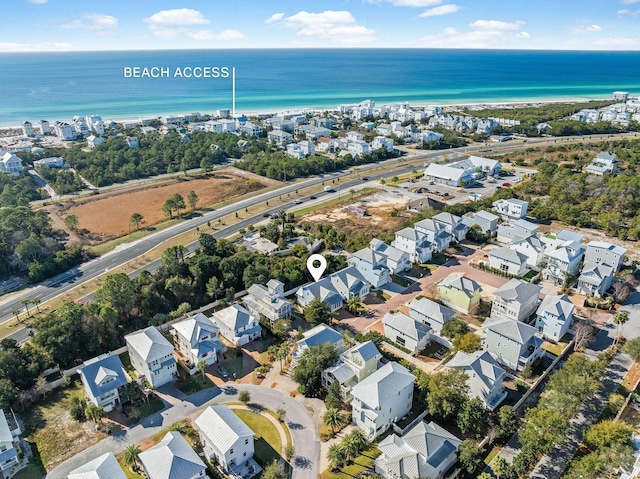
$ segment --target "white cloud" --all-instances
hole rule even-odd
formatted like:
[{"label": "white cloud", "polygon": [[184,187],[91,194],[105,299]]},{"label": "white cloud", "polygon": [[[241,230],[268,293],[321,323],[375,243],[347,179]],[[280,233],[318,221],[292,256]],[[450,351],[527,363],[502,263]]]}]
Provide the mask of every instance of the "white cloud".
[{"label": "white cloud", "polygon": [[329,10],[317,13],[302,11],[286,18],[284,15],[276,14],[269,18],[266,22],[281,28],[296,30],[296,35],[303,37],[314,37],[336,42],[352,44],[370,42],[374,37],[375,31],[358,24],[352,14],[348,11],[338,11]]},{"label": "white cloud", "polygon": [[602,31],[602,27],[596,24],[591,24],[593,25],[584,26],[580,26],[573,29],[573,33],[576,34],[594,33]]},{"label": "white cloud", "polygon": [[269,24],[277,22],[283,19],[285,15],[284,13],[274,13],[271,17],[265,20],[265,23]]},{"label": "white cloud", "polygon": [[180,25],[180,26],[209,24],[211,22],[202,15],[202,13],[197,10],[184,8],[181,9],[164,10],[156,13],[149,17],[144,19],[144,21],[151,26],[172,25],[170,26]]},{"label": "white cloud", "polygon": [[44,4],[48,2],[48,0],[28,0],[29,3],[34,4]]},{"label": "white cloud", "polygon": [[72,45],[68,43],[51,43],[31,44],[27,44],[4,42],[0,42],[0,52],[30,52],[53,51],[67,51],[72,50]]},{"label": "white cloud", "polygon": [[427,10],[420,14],[419,17],[425,17],[440,16],[458,12],[462,8],[456,4],[446,4],[444,5],[438,6]]},{"label": "white cloud", "polygon": [[530,34],[525,31],[521,31],[520,28],[526,24],[522,21],[508,22],[493,20],[483,20],[482,19],[469,24],[470,31],[461,31],[455,28],[451,27],[446,28],[438,33],[428,35],[409,43],[410,46],[429,48],[503,48],[505,42],[523,40],[530,38]]},{"label": "white cloud", "polygon": [[640,16],[640,10],[633,11],[626,9],[622,9],[617,11],[617,14],[621,16],[627,15],[632,16]]},{"label": "white cloud", "polygon": [[81,19],[77,19],[67,24],[60,25],[63,28],[81,30],[105,30],[117,28],[118,24],[118,19],[110,15],[95,13],[82,15]]},{"label": "white cloud", "polygon": [[640,48],[640,37],[609,37],[592,42],[592,45],[604,49],[630,50],[634,50]]}]

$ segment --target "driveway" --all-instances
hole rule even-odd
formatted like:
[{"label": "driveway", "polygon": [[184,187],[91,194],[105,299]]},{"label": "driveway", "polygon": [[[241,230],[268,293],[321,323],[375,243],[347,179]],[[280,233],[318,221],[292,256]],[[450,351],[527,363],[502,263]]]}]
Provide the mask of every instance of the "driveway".
[{"label": "driveway", "polygon": [[48,479],[65,479],[69,472],[108,452],[119,454],[131,444],[138,444],[178,421],[186,418],[195,419],[207,406],[232,401],[238,401],[238,393],[243,390],[249,391],[251,395],[251,402],[262,405],[272,410],[282,407],[287,411],[286,420],[292,436],[293,443],[296,447],[296,458],[292,461],[293,471],[292,477],[296,479],[316,479],[320,471],[320,443],[317,429],[312,418],[301,403],[277,390],[258,386],[233,384],[220,388],[216,387],[201,391],[183,400],[177,402],[175,406],[168,408],[145,419],[136,426],[104,440],[62,463],[45,476]]}]

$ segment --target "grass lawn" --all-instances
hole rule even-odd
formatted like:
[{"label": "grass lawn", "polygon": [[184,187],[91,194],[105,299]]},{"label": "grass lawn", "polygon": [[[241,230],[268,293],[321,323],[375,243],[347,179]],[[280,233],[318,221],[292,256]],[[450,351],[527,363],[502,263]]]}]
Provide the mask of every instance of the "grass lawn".
[{"label": "grass lawn", "polygon": [[151,396],[149,402],[144,401],[138,408],[140,412],[140,419],[145,418],[157,412],[158,412],[164,408],[164,403],[158,398],[154,396],[152,399]]},{"label": "grass lawn", "polygon": [[489,465],[494,458],[495,458],[502,448],[497,446],[495,447],[493,447],[493,448],[485,458],[484,460],[485,464]]},{"label": "grass lawn", "polygon": [[271,463],[274,459],[280,460],[283,447],[278,429],[272,424],[270,420],[259,414],[252,411],[241,409],[234,409],[234,413],[255,433],[255,455],[259,458],[262,463]]},{"label": "grass lawn", "polygon": [[197,392],[214,386],[215,384],[205,375],[204,382],[200,373],[196,373],[196,374],[192,376],[188,376],[183,380],[181,379],[177,384],[178,389],[187,395],[190,395]]},{"label": "grass lawn", "polygon": [[559,342],[556,344],[551,343],[547,341],[545,341],[542,346],[543,349],[556,356],[559,356],[564,349],[565,349],[568,344],[569,343]]},{"label": "grass lawn", "polygon": [[319,477],[322,479],[348,479],[357,477],[366,469],[372,466],[374,461],[381,453],[381,452],[376,445],[372,445],[356,458],[353,463],[343,468],[339,473],[335,474],[328,469],[322,472]]},{"label": "grass lawn", "polygon": [[24,469],[18,472],[12,479],[41,479],[45,476],[45,471],[39,463],[35,461],[30,462],[28,466]]},{"label": "grass lawn", "polygon": [[123,459],[124,453],[122,453],[118,455],[117,454],[116,458],[125,474],[125,476],[129,479],[144,479],[145,477],[144,475],[133,472],[129,466],[124,464],[124,460]]},{"label": "grass lawn", "polygon": [[229,380],[238,379],[243,378],[243,355],[239,356],[236,355],[236,349],[232,348],[228,348],[227,355],[229,359],[221,364],[224,369],[226,369],[229,375]]}]

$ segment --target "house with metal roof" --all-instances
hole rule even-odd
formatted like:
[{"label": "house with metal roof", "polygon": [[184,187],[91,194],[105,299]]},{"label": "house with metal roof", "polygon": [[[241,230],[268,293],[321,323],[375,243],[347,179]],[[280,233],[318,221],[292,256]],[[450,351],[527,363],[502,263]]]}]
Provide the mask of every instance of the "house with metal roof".
[{"label": "house with metal roof", "polygon": [[391,272],[387,264],[387,256],[370,248],[365,248],[353,253],[352,257],[348,260],[349,264],[356,268],[359,273],[375,288],[379,288],[387,284],[391,283]]},{"label": "house with metal roof", "polygon": [[467,212],[460,220],[469,227],[478,226],[484,234],[489,233],[493,236],[495,236],[497,232],[499,217],[484,210],[482,210],[475,212]]},{"label": "house with metal roof", "polygon": [[489,253],[489,267],[493,269],[509,275],[520,276],[524,276],[529,269],[527,266],[527,257],[515,250],[508,247],[499,247],[492,249]]},{"label": "house with metal roof", "polygon": [[538,271],[540,267],[539,265],[544,262],[544,258],[545,244],[536,236],[531,236],[526,238],[514,241],[506,246],[524,256],[526,257],[526,264],[528,268]]},{"label": "house with metal roof", "polygon": [[155,327],[148,327],[125,336],[125,341],[128,347],[128,351],[131,363],[139,375],[145,377],[151,387],[155,388],[177,379],[177,364],[174,355],[174,348]]},{"label": "house with metal roof", "polygon": [[455,317],[456,312],[450,308],[424,297],[414,299],[408,303],[409,315],[412,319],[419,321],[430,327],[435,334],[440,334],[443,326],[446,322]]},{"label": "house with metal roof", "polygon": [[392,274],[397,274],[409,270],[412,264],[408,253],[389,245],[382,241],[376,238],[373,238],[370,243],[370,249],[384,255],[386,259],[386,266]]},{"label": "house with metal roof", "polygon": [[395,233],[395,240],[390,244],[394,247],[409,254],[409,260],[413,263],[425,263],[432,258],[433,244],[429,241],[428,237],[424,232],[420,232],[413,228],[405,228]]},{"label": "house with metal roof", "polygon": [[284,284],[278,280],[272,279],[265,286],[261,284],[253,284],[247,289],[248,294],[243,299],[243,303],[250,313],[259,318],[266,318],[272,323],[282,319],[290,319],[292,312],[292,308],[290,302],[284,297]]},{"label": "house with metal roof", "polygon": [[445,473],[454,466],[457,461],[457,453],[462,441],[434,422],[421,421],[400,437],[395,434],[389,436],[378,444],[381,454],[374,462],[376,473],[387,479],[401,479],[428,478],[439,479],[445,477]]},{"label": "house with metal roof", "polygon": [[533,365],[536,361],[544,356],[545,352],[541,346],[544,341],[535,328],[520,321],[490,317],[485,322],[482,328],[484,336],[484,348],[495,356],[500,364],[515,371],[521,371],[528,365]]},{"label": "house with metal roof", "polygon": [[425,323],[398,311],[393,313],[388,313],[382,318],[382,322],[385,336],[395,343],[406,348],[415,354],[423,350],[430,341],[432,328]]},{"label": "house with metal roof", "polygon": [[300,356],[305,349],[324,344],[332,344],[340,354],[341,353],[346,350],[344,336],[329,326],[323,323],[303,333],[303,338],[296,342],[296,348],[293,353],[294,359]]},{"label": "house with metal roof", "polygon": [[370,283],[371,277],[367,277],[359,268],[353,265],[345,268],[317,281],[302,286],[296,290],[296,300],[302,307],[306,307],[315,299],[320,299],[328,304],[332,312],[337,311],[343,307],[343,302],[352,297],[364,298],[370,291]]},{"label": "house with metal roof", "polygon": [[445,305],[455,310],[464,314],[469,314],[469,311],[479,304],[482,288],[476,281],[463,275],[451,274],[437,284],[438,297]]},{"label": "house with metal roof", "polygon": [[80,467],[70,472],[67,478],[70,479],[126,479],[126,476],[119,464],[113,453],[109,452],[109,453],[104,454]]},{"label": "house with metal roof", "polygon": [[599,241],[591,241],[586,246],[584,262],[603,263],[608,264],[614,268],[614,271],[618,271],[622,266],[626,252],[627,252],[626,248],[611,243]]},{"label": "house with metal roof", "polygon": [[195,419],[194,424],[203,446],[205,457],[216,463],[228,474],[233,476],[250,477],[262,471],[253,458],[255,450],[254,441],[254,432],[226,405],[214,405],[208,407]]},{"label": "house with metal roof", "polygon": [[577,275],[584,254],[584,250],[580,242],[574,241],[565,241],[560,247],[545,254],[547,261],[547,266],[543,272],[545,279],[551,279],[560,284],[564,283],[569,275]]},{"label": "house with metal roof", "polygon": [[386,430],[396,421],[408,414],[412,407],[414,375],[401,365],[395,362],[389,362],[352,388],[352,419],[354,424],[361,429],[370,439],[374,439]]},{"label": "house with metal roof", "polygon": [[203,478],[207,477],[206,472],[206,466],[195,451],[191,447],[180,433],[176,431],[169,431],[160,443],[138,454],[139,461],[148,479],[190,479]]},{"label": "house with metal roof", "polygon": [[616,154],[612,152],[599,152],[596,157],[592,160],[590,164],[586,166],[585,171],[588,173],[596,175],[601,176],[605,174],[612,174],[617,171],[617,167],[618,159]]},{"label": "house with metal roof", "polygon": [[559,341],[568,332],[573,320],[574,305],[565,294],[561,295],[547,295],[541,303],[536,312],[536,319],[535,326],[540,334],[546,338],[555,341]]},{"label": "house with metal roof", "polygon": [[526,217],[528,206],[528,202],[514,198],[509,199],[500,199],[492,203],[492,210],[506,219],[522,219]]},{"label": "house with metal roof", "polygon": [[603,296],[610,287],[612,283],[614,274],[614,268],[607,264],[590,262],[585,261],[583,268],[579,277],[576,289],[578,294],[591,295],[598,297]]},{"label": "house with metal roof", "polygon": [[373,373],[378,369],[382,356],[375,345],[371,340],[357,345],[341,353],[338,362],[333,366],[324,370],[321,376],[322,386],[328,389],[332,382],[337,380],[340,385],[342,398],[346,403],[351,402],[351,391],[352,387]]},{"label": "house with metal roof", "polygon": [[452,214],[450,213],[442,212],[435,215],[431,218],[435,223],[441,225],[443,229],[453,236],[454,241],[458,242],[462,241],[466,238],[466,234],[468,230],[468,226],[463,222],[461,217]]},{"label": "house with metal roof", "polygon": [[506,398],[507,394],[502,382],[507,378],[505,370],[500,367],[492,354],[487,351],[478,351],[469,354],[459,350],[454,357],[445,365],[446,369],[456,369],[462,371],[467,375],[467,379],[466,383],[469,388],[469,393],[470,397],[476,397],[482,400],[487,408],[492,411],[496,409],[501,402]]},{"label": "house with metal roof", "polygon": [[541,286],[519,279],[513,278],[495,291],[492,303],[491,316],[497,318],[524,322],[528,323],[531,316],[537,309],[539,296],[542,290]]},{"label": "house with metal roof", "polygon": [[346,301],[352,297],[357,297],[363,300],[370,292],[370,285],[366,278],[360,272],[357,268],[350,266],[331,274],[328,278],[335,289],[342,297]]},{"label": "house with metal roof", "polygon": [[172,325],[170,331],[174,338],[174,343],[175,349],[186,368],[194,374],[198,363],[203,360],[208,366],[215,363],[218,357],[218,353],[222,352],[222,346],[218,339],[219,328],[208,318],[202,312],[197,314]]},{"label": "house with metal roof", "polygon": [[246,344],[261,337],[262,330],[256,317],[255,317],[241,305],[234,304],[230,306],[214,313],[211,318],[213,322],[219,329],[221,335],[230,342],[238,347]]},{"label": "house with metal roof", "polygon": [[451,242],[453,239],[453,235],[447,231],[443,224],[435,221],[429,218],[430,219],[425,219],[415,223],[414,227],[416,231],[426,234],[428,241],[434,245],[434,251],[442,252],[449,247]]},{"label": "house with metal roof", "polygon": [[20,466],[20,461],[18,455],[19,436],[21,432],[20,428],[14,415],[5,415],[4,411],[0,408],[0,477],[5,478],[12,477],[18,470]]},{"label": "house with metal roof", "polygon": [[538,234],[538,226],[530,222],[523,219],[516,219],[518,220],[503,223],[498,226],[496,238],[498,242],[506,243],[510,243]]},{"label": "house with metal roof", "polygon": [[128,380],[119,356],[116,354],[105,354],[98,357],[85,361],[82,366],[78,371],[87,397],[90,403],[103,408],[107,413],[120,406],[120,390],[127,384]]}]

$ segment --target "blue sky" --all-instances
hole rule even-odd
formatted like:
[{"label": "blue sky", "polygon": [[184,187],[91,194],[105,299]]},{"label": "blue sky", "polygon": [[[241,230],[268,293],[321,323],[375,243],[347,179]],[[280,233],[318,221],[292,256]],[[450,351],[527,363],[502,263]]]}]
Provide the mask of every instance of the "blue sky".
[{"label": "blue sky", "polygon": [[103,2],[80,0],[4,0],[2,34],[0,38],[0,52],[215,48],[270,48],[374,47],[555,49],[608,50],[640,50],[640,0],[315,0],[111,0]]}]

